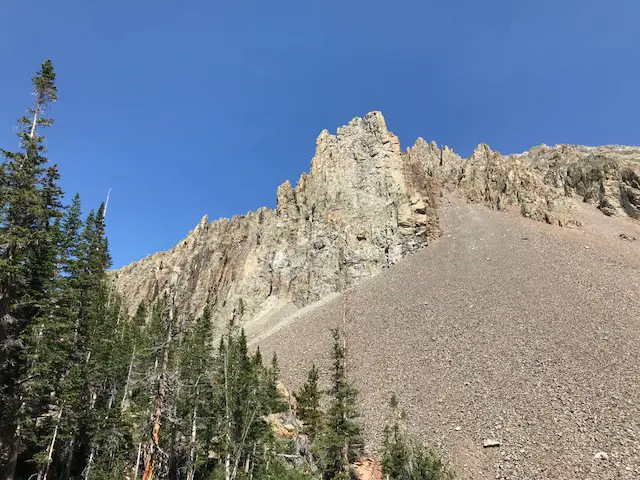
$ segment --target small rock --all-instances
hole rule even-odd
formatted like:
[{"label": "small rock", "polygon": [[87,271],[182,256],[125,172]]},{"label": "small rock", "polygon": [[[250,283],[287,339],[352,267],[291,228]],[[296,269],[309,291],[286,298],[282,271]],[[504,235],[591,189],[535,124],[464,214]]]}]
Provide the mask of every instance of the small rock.
[{"label": "small rock", "polygon": [[456,426],[454,430],[456,431],[460,431],[461,429],[461,427],[460,426]]},{"label": "small rock", "polygon": [[590,249],[591,247],[587,245],[585,245],[584,248],[586,249]]},{"label": "small rock", "polygon": [[618,237],[622,240],[632,241],[631,242],[636,240],[636,237],[634,236],[628,235],[624,233],[622,233],[618,235],[620,236]]},{"label": "small rock", "polygon": [[483,447],[486,448],[498,447],[501,446],[501,442],[499,440],[495,439],[485,439],[483,443]]},{"label": "small rock", "polygon": [[606,452],[600,451],[595,454],[594,457],[595,460],[608,460],[608,455]]}]

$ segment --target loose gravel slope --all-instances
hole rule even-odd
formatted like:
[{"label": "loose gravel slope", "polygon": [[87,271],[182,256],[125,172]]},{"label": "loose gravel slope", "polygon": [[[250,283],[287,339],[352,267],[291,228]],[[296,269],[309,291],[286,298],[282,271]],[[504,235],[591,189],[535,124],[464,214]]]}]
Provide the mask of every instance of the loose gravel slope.
[{"label": "loose gravel slope", "polygon": [[[576,205],[576,212],[585,224],[581,229],[562,229],[452,199],[441,208],[445,232],[442,239],[380,275],[366,281],[350,292],[292,319],[287,319],[254,338],[264,351],[277,350],[286,384],[297,388],[314,360],[327,372],[331,325],[340,325],[346,307],[351,375],[359,388],[369,447],[376,448],[391,392],[396,392],[409,411],[411,428],[431,444],[443,450],[461,479],[640,479],[640,226],[632,221],[606,217],[591,207]],[[499,439],[501,447],[483,448],[484,439]],[[621,233],[639,239],[633,242],[618,238]]]}]

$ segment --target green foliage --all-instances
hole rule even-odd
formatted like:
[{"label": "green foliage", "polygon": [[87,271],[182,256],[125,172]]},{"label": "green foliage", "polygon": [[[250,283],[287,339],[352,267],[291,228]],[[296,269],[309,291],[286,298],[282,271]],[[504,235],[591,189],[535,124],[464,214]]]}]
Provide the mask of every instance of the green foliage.
[{"label": "green foliage", "polygon": [[[246,338],[243,330],[238,331],[231,328],[228,334],[222,337],[217,363],[218,367],[213,381],[220,386],[214,399],[216,403],[216,410],[222,412],[217,447],[225,461],[229,459],[232,467],[243,465],[248,461],[253,463],[256,468],[266,462],[270,445],[274,440],[271,428],[263,418],[271,412],[271,407],[274,399],[261,395],[265,391],[271,390],[265,385],[273,380],[269,371],[248,354]],[[253,454],[255,450],[259,455]]]},{"label": "green foliage", "polygon": [[384,433],[382,449],[382,457],[383,475],[390,480],[451,480],[453,477],[441,460],[437,455],[429,451],[423,446],[408,437],[405,426],[406,414],[399,406],[395,393],[390,399],[391,415],[390,420],[384,429]]},{"label": "green foliage", "polygon": [[346,343],[338,330],[332,330],[334,342],[332,354],[333,366],[331,387],[328,393],[331,399],[327,414],[326,424],[319,439],[320,462],[323,473],[323,478],[327,480],[350,479],[350,464],[356,460],[363,452],[362,426],[359,421],[359,414],[357,406],[357,391],[347,377],[346,361],[347,357]]},{"label": "green foliage", "polygon": [[63,374],[70,346],[66,319],[58,314],[60,273],[57,263],[61,238],[60,221],[63,214],[61,200],[63,194],[57,184],[59,177],[57,167],[48,163],[43,138],[37,134],[37,127],[49,126],[52,121],[47,115],[46,106],[56,100],[55,76],[51,62],[47,60],[33,80],[36,103],[29,111],[32,117],[19,119],[20,152],[1,150],[4,160],[0,168],[0,411],[0,438],[9,440],[0,444],[10,451],[0,451],[0,458],[8,457],[5,476],[12,477],[18,455],[26,449],[35,449],[33,465],[37,468],[48,459],[42,452],[53,427],[59,406],[55,393],[59,390],[59,380]]},{"label": "green foliage", "polygon": [[[349,465],[362,453],[362,428],[358,419],[357,392],[347,377],[345,342],[335,329],[329,408],[325,415],[320,409],[319,371],[314,364],[303,387],[296,395],[305,435],[286,440],[277,438],[271,421],[293,415],[278,386],[280,370],[276,354],[266,366],[259,349],[251,355],[244,331],[231,325],[215,349],[212,315],[208,306],[196,319],[182,313],[176,307],[175,292],[165,291],[154,305],[141,304],[133,317],[129,317],[105,272],[111,265],[103,204],[83,218],[79,195],[64,208],[57,167],[49,162],[39,129],[53,124],[48,107],[58,98],[52,61],[46,60],[33,80],[35,104],[19,122],[20,151],[1,150],[4,160],[0,167],[0,462],[3,466],[0,478],[41,478],[71,480],[112,480],[139,476],[147,465],[154,465],[152,479],[201,480],[216,478],[261,480],[350,479]],[[385,432],[385,467],[395,479],[423,478],[441,480],[449,478],[438,459],[406,440],[397,422]],[[236,313],[242,314],[245,306],[240,299]]]},{"label": "green foliage", "polygon": [[319,372],[314,363],[308,373],[307,380],[300,390],[300,391],[294,394],[297,402],[297,415],[304,424],[304,432],[313,440],[321,429],[323,420],[323,415],[320,409],[320,402],[322,393],[319,387]]},{"label": "green foliage", "polygon": [[[262,397],[265,410],[267,414],[276,413],[285,411],[288,407],[277,386],[280,375],[280,368],[278,362],[276,353],[274,351],[270,367],[265,368],[256,360],[256,365],[258,365],[258,374],[260,378],[261,389],[260,396]],[[256,352],[256,356],[260,355],[260,352]]]},{"label": "green foliage", "polygon": [[281,462],[276,462],[271,465],[269,469],[261,469],[255,477],[261,480],[312,480],[318,477],[311,474],[288,466]]}]

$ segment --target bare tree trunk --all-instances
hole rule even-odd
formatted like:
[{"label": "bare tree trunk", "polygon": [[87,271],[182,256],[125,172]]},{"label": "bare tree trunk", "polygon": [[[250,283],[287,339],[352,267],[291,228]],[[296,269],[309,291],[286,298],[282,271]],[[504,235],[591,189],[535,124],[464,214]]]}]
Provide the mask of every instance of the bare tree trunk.
[{"label": "bare tree trunk", "polygon": [[[195,447],[197,436],[197,404],[194,408],[192,418],[192,425],[191,432],[189,460],[187,474],[187,480],[193,480],[195,472]],[[196,390],[196,399],[198,395],[198,390]]]},{"label": "bare tree trunk", "polygon": [[252,456],[248,455],[245,460],[244,471],[245,474],[248,474],[250,465],[251,462],[250,461],[251,457]]},{"label": "bare tree trunk", "polygon": [[92,445],[90,454],[85,471],[85,475],[83,479],[88,480],[91,467],[95,451],[95,447],[93,446]]},{"label": "bare tree trunk", "polygon": [[234,459],[234,464],[231,476],[232,480],[236,478],[237,476],[238,467],[240,459],[242,453],[242,449],[240,446],[244,445],[248,434],[255,419],[256,410],[254,409],[251,417],[240,439],[239,440]]},{"label": "bare tree trunk", "polygon": [[56,423],[50,444],[48,449],[47,456],[47,461],[46,465],[42,467],[41,471],[38,476],[38,479],[47,480],[48,473],[50,464],[51,464],[52,460],[55,443],[57,438],[58,432],[63,410],[63,406],[61,406],[57,419]]},{"label": "bare tree trunk", "polygon": [[170,348],[171,344],[175,302],[175,296],[172,296],[171,303],[169,310],[169,318],[166,337],[163,352],[163,357],[162,366],[157,378],[157,392],[154,401],[154,419],[151,442],[147,460],[145,463],[145,470],[143,476],[143,480],[152,480],[158,462],[159,444],[159,436],[162,420],[163,404],[166,393],[166,377],[168,368]]},{"label": "bare tree trunk", "polygon": [[142,442],[140,442],[139,445],[136,461],[135,467],[134,480],[137,480],[138,476],[140,459],[141,456]]},{"label": "bare tree trunk", "polygon": [[127,396],[128,398],[129,385],[131,380],[133,364],[134,364],[136,350],[134,345],[133,348],[127,376],[120,408],[123,414],[128,405]]},{"label": "bare tree trunk", "polygon": [[35,110],[34,115],[31,126],[29,137],[31,139],[33,139],[35,135],[36,131],[37,123],[39,115],[41,109],[41,105],[42,104],[38,103]]}]

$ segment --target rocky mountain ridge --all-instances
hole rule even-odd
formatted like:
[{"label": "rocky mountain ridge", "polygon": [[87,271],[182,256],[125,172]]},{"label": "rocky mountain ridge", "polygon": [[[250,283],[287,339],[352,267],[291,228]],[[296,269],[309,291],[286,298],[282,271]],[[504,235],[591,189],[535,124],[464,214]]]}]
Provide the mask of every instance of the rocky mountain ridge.
[{"label": "rocky mountain ridge", "polygon": [[183,313],[198,314],[208,303],[217,322],[248,322],[280,305],[291,303],[301,308],[332,293],[344,291],[432,242],[442,234],[437,206],[442,190],[451,190],[470,202],[481,203],[498,210],[518,209],[523,216],[563,226],[577,225],[571,214],[571,197],[579,196],[583,200],[594,204],[605,214],[640,218],[640,147],[538,146],[522,154],[503,156],[480,144],[468,159],[463,159],[450,149],[420,139],[403,153],[397,137],[387,129],[385,120],[380,112],[372,112],[361,118],[356,118],[332,135],[325,130],[319,136],[310,172],[302,175],[294,188],[288,181],[278,188],[276,210],[261,208],[246,215],[210,222],[206,216],[181,242],[169,251],[157,253],[111,273],[114,286],[132,313],[142,301],[150,303],[161,294],[171,292]]}]

